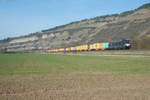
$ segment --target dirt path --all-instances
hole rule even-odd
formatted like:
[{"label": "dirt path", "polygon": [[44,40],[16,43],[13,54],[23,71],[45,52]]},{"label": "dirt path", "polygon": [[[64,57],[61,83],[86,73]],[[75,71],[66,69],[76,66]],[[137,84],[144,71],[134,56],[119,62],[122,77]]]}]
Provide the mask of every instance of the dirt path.
[{"label": "dirt path", "polygon": [[0,100],[150,100],[150,75],[128,75],[124,74],[124,75],[120,74],[108,73],[92,72],[90,73],[79,72],[75,73],[65,74],[51,75],[53,74],[45,75],[30,75],[22,76],[24,75],[12,76],[0,76]]}]

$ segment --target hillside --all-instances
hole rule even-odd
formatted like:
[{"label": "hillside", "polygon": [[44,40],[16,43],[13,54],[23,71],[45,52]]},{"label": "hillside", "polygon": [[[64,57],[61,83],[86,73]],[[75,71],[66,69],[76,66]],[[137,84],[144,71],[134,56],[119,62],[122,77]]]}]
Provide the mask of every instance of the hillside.
[{"label": "hillside", "polygon": [[6,39],[0,41],[0,52],[24,52],[34,50],[46,49],[50,49],[64,47],[74,46],[82,44],[88,44],[96,42],[101,42],[117,40],[124,39],[131,39],[133,42],[133,49],[150,49],[150,44],[149,46],[150,40],[150,4],[146,4],[134,10],[121,13],[122,14],[116,14],[97,17],[90,19],[86,19],[81,21],[69,23],[70,24],[55,27],[55,28],[44,30],[43,31],[32,34],[25,36],[13,38]]}]

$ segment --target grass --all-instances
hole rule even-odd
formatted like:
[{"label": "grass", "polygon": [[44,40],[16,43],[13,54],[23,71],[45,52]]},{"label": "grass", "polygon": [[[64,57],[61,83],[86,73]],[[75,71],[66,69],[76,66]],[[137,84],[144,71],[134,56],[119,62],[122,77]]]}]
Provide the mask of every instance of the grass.
[{"label": "grass", "polygon": [[0,73],[1,75],[5,75],[28,74],[37,74],[62,73],[81,72],[114,72],[121,73],[140,74],[150,74],[150,58],[124,57],[113,57],[93,56],[78,56],[64,55],[44,54],[0,54]]}]

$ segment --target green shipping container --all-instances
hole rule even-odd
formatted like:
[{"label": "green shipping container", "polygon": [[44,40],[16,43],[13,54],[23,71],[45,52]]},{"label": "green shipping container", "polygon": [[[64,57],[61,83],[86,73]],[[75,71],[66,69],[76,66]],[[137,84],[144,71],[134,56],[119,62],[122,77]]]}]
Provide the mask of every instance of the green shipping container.
[{"label": "green shipping container", "polygon": [[106,50],[109,46],[109,43],[107,42],[104,43],[104,47]]}]

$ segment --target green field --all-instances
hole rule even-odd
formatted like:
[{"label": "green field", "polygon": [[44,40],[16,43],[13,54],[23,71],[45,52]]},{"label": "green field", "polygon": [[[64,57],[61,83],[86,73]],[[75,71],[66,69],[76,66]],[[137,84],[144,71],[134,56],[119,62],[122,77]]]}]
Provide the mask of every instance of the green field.
[{"label": "green field", "polygon": [[149,100],[150,92],[150,59],[149,52],[138,52],[136,51],[132,52],[124,51],[126,52],[120,51],[121,52],[113,51],[109,52],[96,52],[69,54],[63,55],[65,54],[0,54],[0,100]]},{"label": "green field", "polygon": [[115,72],[119,73],[138,74],[150,74],[150,57],[131,57],[111,56],[113,57],[107,56],[85,56],[69,55],[49,54],[0,54],[0,74],[3,75],[11,75],[20,74],[18,75],[25,74],[39,74],[62,73],[81,72]]}]

